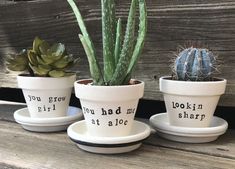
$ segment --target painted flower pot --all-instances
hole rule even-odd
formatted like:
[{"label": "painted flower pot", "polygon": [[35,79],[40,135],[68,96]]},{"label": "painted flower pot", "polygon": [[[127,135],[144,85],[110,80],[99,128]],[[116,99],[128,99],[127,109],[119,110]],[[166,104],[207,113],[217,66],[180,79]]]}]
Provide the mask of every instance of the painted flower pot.
[{"label": "painted flower pot", "polygon": [[164,99],[170,124],[175,126],[194,127],[208,127],[211,121],[218,102],[220,97],[225,91],[226,85],[226,79],[215,78],[214,81],[202,81],[198,82],[192,81],[183,81],[171,80],[171,77],[161,77],[159,81],[160,85],[160,91],[163,92]]},{"label": "painted flower pot", "polygon": [[30,117],[35,118],[44,118],[61,117],[66,115],[71,95],[71,91],[73,87],[73,84],[76,79],[75,75],[64,77],[57,78],[47,77],[32,77],[25,75],[21,75],[17,76],[18,86],[18,87],[22,89],[27,105],[29,111]]},{"label": "painted flower pot", "polygon": [[139,99],[143,97],[144,89],[144,82],[135,80],[131,80],[135,83],[134,84],[118,86],[92,86],[92,80],[84,79],[86,80],[79,80],[74,83],[75,90],[75,94],[80,100],[82,107],[83,113],[85,118],[87,130],[89,135],[101,137],[112,137],[125,136],[129,134],[131,130]]}]

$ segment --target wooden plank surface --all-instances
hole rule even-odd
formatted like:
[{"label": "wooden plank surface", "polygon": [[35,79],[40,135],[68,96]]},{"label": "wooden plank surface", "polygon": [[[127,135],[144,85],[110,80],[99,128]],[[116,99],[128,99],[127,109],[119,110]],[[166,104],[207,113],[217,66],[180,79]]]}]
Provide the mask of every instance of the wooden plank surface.
[{"label": "wooden plank surface", "polygon": [[226,169],[235,167],[235,159],[223,158],[205,154],[179,150],[145,144],[137,150],[129,153],[118,155],[101,155],[84,152],[76,147],[69,139],[64,132],[58,133],[44,134],[29,132],[24,130],[17,124],[2,121],[0,125],[0,166],[1,163],[13,166],[25,168],[71,168],[69,169],[78,168],[111,168],[127,169],[157,168],[222,168]]},{"label": "wooden plank surface", "polygon": [[[145,94],[143,98],[157,100],[163,100],[162,95],[159,91],[158,80],[162,75],[171,75],[169,67],[170,61],[179,46],[184,46],[189,42],[195,42],[204,44],[214,51],[219,57],[221,61],[221,76],[228,80],[226,95],[222,96],[219,104],[226,106],[234,106],[235,98],[235,52],[234,48],[235,40],[235,2],[232,0],[208,0],[202,1],[190,0],[186,1],[182,0],[173,1],[167,0],[146,0],[148,7],[148,33],[144,50],[133,77],[146,81]],[[17,87],[16,82],[15,73],[5,71],[3,64],[3,58],[8,53],[18,51],[22,48],[31,46],[33,38],[37,35],[49,41],[59,41],[65,43],[68,47],[68,51],[81,58],[80,65],[75,69],[79,74],[79,78],[89,78],[88,67],[86,57],[77,36],[79,32],[75,18],[66,0],[48,0],[26,1],[14,1],[2,0],[0,6],[0,87]],[[76,0],[85,19],[89,31],[94,42],[99,56],[102,56],[100,10],[100,1],[94,0]],[[117,15],[126,21],[128,9],[130,1],[128,0],[117,1]]]},{"label": "wooden plank surface", "polygon": [[178,142],[174,142],[169,140],[164,139],[158,136],[157,133],[151,135],[147,141],[146,139],[146,144],[150,144],[151,145],[165,147],[174,149],[198,153],[215,156],[218,157],[223,157],[235,160],[235,130],[228,130],[225,134],[221,136],[216,140],[210,143],[194,144],[187,144]]},{"label": "wooden plank surface", "polygon": [[116,155],[104,155],[89,153],[78,149],[74,143],[70,140],[65,132],[49,133],[50,134],[30,132],[25,130],[18,124],[14,122],[13,115],[14,111],[25,106],[25,105],[12,104],[1,102],[0,107],[0,168],[31,168],[36,169],[43,168],[47,169],[58,168],[58,169],[67,168],[73,169],[74,168],[111,168],[127,169],[150,168],[164,168],[168,169],[177,168],[191,168],[193,169],[206,168],[210,169],[215,168],[231,169],[235,167],[235,130],[230,130],[215,142],[200,144],[187,144],[170,141],[161,138],[155,134],[152,134],[144,143],[140,148],[132,152]]}]

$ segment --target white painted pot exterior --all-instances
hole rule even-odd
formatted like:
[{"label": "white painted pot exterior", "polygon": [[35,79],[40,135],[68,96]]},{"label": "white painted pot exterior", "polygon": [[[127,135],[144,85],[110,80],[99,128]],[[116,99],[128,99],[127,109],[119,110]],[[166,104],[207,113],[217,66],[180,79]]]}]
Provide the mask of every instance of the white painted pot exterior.
[{"label": "white painted pot exterior", "polygon": [[132,85],[112,86],[95,86],[87,84],[87,82],[91,82],[91,80],[86,79],[84,80],[79,80],[74,83],[75,90],[75,94],[80,100],[82,107],[83,112],[85,119],[88,133],[93,136],[104,137],[111,137],[126,136],[130,133],[137,107],[139,99],[143,97],[144,89],[144,81],[137,84]]},{"label": "white painted pot exterior", "polygon": [[160,91],[163,92],[164,98],[170,124],[175,126],[194,127],[207,127],[209,126],[220,97],[225,91],[227,81],[224,79],[219,79],[216,81],[200,81],[202,82],[183,81],[171,80],[171,77],[168,76],[159,78]]},{"label": "white painted pot exterior", "polygon": [[22,89],[27,105],[29,111],[30,117],[35,118],[49,118],[66,116],[67,111],[70,99],[74,81],[76,80],[76,76],[74,75],[66,77],[55,78],[49,77],[33,77],[20,75],[16,77],[18,82],[18,87]]}]

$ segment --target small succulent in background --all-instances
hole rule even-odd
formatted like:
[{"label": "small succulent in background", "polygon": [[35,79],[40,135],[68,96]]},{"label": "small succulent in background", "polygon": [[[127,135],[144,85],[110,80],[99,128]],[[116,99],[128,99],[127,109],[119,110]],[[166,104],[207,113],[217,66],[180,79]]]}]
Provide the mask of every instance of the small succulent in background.
[{"label": "small succulent in background", "polygon": [[6,58],[6,65],[9,70],[16,71],[23,71],[28,69],[29,65],[28,66],[29,61],[27,55],[27,50],[23,49],[23,50],[16,54],[8,54]]},{"label": "small succulent in background", "polygon": [[19,54],[9,54],[6,58],[6,65],[9,70],[16,71],[24,71],[28,70],[31,76],[55,77],[61,77],[71,74],[66,72],[71,67],[78,62],[78,59],[74,59],[72,55],[71,54],[67,54],[65,47],[65,45],[61,43],[56,43],[50,46],[49,43],[44,40],[39,39],[41,38],[36,37],[33,42],[33,45],[32,49],[28,49],[28,50],[23,49]]},{"label": "small succulent in background", "polygon": [[172,70],[174,74],[173,78],[177,80],[188,81],[209,81],[213,80],[213,76],[217,71],[218,73],[217,66],[218,68],[217,60],[217,56],[215,56],[212,52],[205,48],[199,48],[189,47],[191,48],[187,48],[180,52],[174,62]]}]

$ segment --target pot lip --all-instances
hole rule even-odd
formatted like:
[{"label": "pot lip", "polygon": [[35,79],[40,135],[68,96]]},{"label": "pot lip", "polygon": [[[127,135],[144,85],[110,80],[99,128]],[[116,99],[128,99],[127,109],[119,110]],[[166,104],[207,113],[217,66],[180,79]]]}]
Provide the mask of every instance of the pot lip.
[{"label": "pot lip", "polygon": [[74,82],[75,85],[83,86],[87,86],[97,88],[122,88],[137,86],[145,84],[143,83],[145,82],[137,79],[132,79],[130,80],[131,84],[125,85],[115,85],[111,86],[99,85],[101,86],[97,85],[91,85],[93,80],[89,78],[85,79],[81,79]]},{"label": "pot lip", "polygon": [[159,79],[159,87],[160,91],[166,94],[182,95],[187,96],[213,96],[217,95],[218,96],[224,94],[225,92],[227,80],[222,78],[215,78],[219,80],[215,81],[185,81],[173,80],[172,81],[171,76],[164,76]]},{"label": "pot lip", "polygon": [[[75,72],[71,72],[72,74],[68,76],[58,77],[46,77],[34,76],[30,76],[30,74],[24,73],[19,74],[18,73],[17,78],[24,78],[31,79],[29,78],[34,79],[36,80],[37,79],[43,80],[41,79],[65,79],[70,78],[75,76],[76,78],[76,73]],[[70,73],[69,71],[68,73]]]},{"label": "pot lip", "polygon": [[172,79],[172,76],[168,76],[170,75],[167,76],[163,76],[159,78],[159,80],[166,81],[168,81],[172,83],[174,82],[177,83],[186,83],[197,84],[195,83],[201,84],[206,83],[204,84],[209,83],[221,83],[221,82],[223,83],[227,81],[225,78],[217,77],[213,77],[214,80],[212,81],[186,81],[176,80]]},{"label": "pot lip", "polygon": [[70,75],[72,76],[56,77],[38,77],[30,76],[27,74],[21,74],[17,76],[18,87],[22,89],[33,90],[54,90],[61,89],[72,88],[74,83],[75,80],[76,82],[76,74]]},{"label": "pot lip", "polygon": [[140,83],[132,85],[103,86],[90,85],[87,83],[92,82],[92,79],[82,79],[74,82],[75,96],[80,99],[85,100],[89,100],[103,102],[114,102],[127,101],[139,99],[143,97],[144,91],[144,82],[139,80],[136,80]]}]

